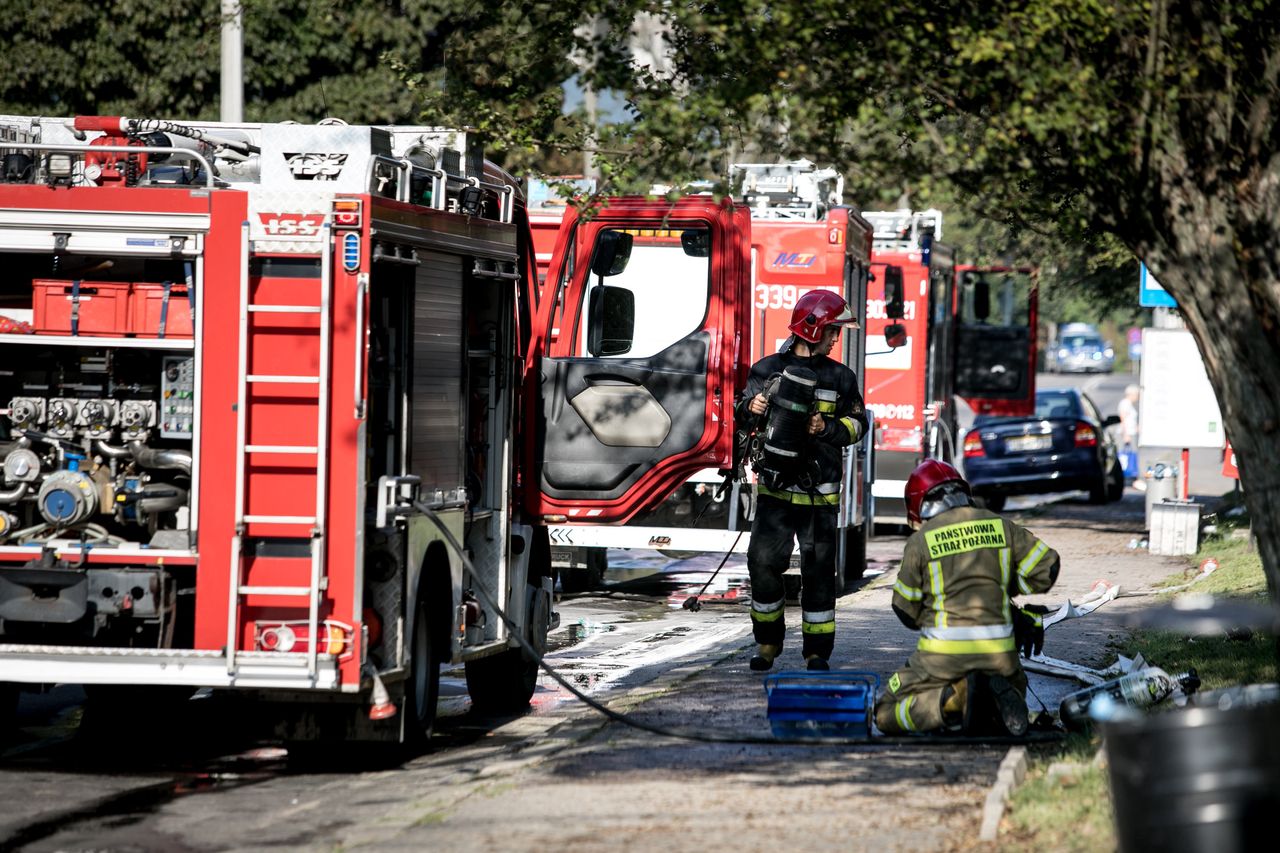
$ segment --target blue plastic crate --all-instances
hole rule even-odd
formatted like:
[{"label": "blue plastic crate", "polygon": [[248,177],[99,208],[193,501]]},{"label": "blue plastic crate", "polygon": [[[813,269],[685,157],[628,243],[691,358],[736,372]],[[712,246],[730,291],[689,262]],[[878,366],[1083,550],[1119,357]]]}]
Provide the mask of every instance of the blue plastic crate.
[{"label": "blue plastic crate", "polygon": [[768,716],[774,736],[783,739],[822,737],[843,738],[869,737],[879,677],[871,672],[835,670],[824,672],[784,672],[766,677],[764,683],[768,704]]}]

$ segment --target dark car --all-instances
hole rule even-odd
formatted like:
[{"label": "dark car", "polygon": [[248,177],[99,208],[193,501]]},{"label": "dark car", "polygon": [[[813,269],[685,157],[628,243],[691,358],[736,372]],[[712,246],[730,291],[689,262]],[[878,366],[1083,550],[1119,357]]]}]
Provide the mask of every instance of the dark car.
[{"label": "dark car", "polygon": [[999,512],[1008,496],[1086,491],[1092,504],[1116,501],[1123,495],[1124,478],[1115,443],[1106,429],[1120,421],[1116,415],[1103,418],[1090,398],[1074,388],[1037,391],[1035,414],[1028,417],[978,417],[963,441],[964,470],[974,494],[985,499],[988,507]]}]

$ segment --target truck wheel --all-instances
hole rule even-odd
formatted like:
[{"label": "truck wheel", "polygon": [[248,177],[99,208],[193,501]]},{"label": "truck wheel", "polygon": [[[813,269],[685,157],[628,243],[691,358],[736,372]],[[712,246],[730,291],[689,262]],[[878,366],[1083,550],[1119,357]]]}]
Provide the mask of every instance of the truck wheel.
[{"label": "truck wheel", "polygon": [[[473,707],[483,713],[516,713],[526,708],[536,688],[539,663],[521,647],[508,649],[498,654],[467,662],[466,667],[466,680]],[[547,648],[547,626],[550,615],[550,597],[539,587],[534,588],[529,623],[532,627],[528,639],[540,658]]]},{"label": "truck wheel", "polygon": [[410,648],[410,663],[403,704],[404,721],[403,725],[405,742],[417,747],[425,746],[431,737],[436,716],[439,693],[439,660],[434,648],[433,633],[428,618],[428,611],[424,599],[420,597],[416,607],[413,635]]},{"label": "truck wheel", "polygon": [[11,739],[17,716],[17,707],[19,699],[19,689],[17,684],[0,682],[0,745]]},{"label": "truck wheel", "polygon": [[866,526],[858,526],[845,528],[842,539],[841,562],[837,578],[837,592],[843,592],[849,589],[852,584],[863,577],[866,567]]},{"label": "truck wheel", "polygon": [[[531,603],[526,624],[529,628],[526,639],[538,656],[532,657],[521,647],[508,649],[501,653],[466,663],[466,676],[469,693],[474,707],[484,713],[514,713],[526,709],[536,688],[540,657],[545,653],[552,606],[551,596],[543,587],[543,579],[551,576],[552,568],[550,545],[545,529],[534,530],[528,577]],[[603,557],[605,549],[587,549],[589,553],[598,551]]]},{"label": "truck wheel", "polygon": [[568,594],[593,591],[601,587],[608,564],[607,549],[592,547],[581,549],[586,564],[584,568],[576,568],[562,569],[560,573],[561,591]]}]

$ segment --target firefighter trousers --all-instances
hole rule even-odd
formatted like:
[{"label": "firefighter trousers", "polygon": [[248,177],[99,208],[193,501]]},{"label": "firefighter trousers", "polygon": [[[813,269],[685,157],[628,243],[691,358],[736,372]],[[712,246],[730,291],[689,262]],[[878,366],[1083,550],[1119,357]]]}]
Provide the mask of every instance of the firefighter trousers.
[{"label": "firefighter trousers", "polygon": [[805,657],[817,656],[824,660],[830,659],[834,644],[835,616],[835,565],[837,542],[837,508],[794,503],[762,494],[758,499],[747,559],[751,585],[753,631],[756,643],[782,646],[785,632],[783,573],[789,568],[794,541],[799,540],[801,559],[802,652]]},{"label": "firefighter trousers", "polygon": [[942,709],[944,689],[950,684],[964,678],[971,672],[1003,675],[1025,698],[1027,681],[1016,652],[989,654],[946,654],[916,651],[904,667],[891,676],[877,700],[875,708],[875,723],[885,735],[935,731],[944,728]]}]

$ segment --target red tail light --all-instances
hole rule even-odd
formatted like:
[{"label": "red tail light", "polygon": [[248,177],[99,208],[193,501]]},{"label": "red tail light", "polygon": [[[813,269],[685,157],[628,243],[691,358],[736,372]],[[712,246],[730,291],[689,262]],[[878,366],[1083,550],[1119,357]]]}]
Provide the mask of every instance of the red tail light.
[{"label": "red tail light", "polygon": [[975,432],[970,432],[965,436],[963,444],[963,454],[965,458],[985,456],[985,454],[979,433]]},{"label": "red tail light", "polygon": [[1075,429],[1074,440],[1076,447],[1095,447],[1098,443],[1098,435],[1095,429],[1087,423],[1082,422],[1078,422]]}]

